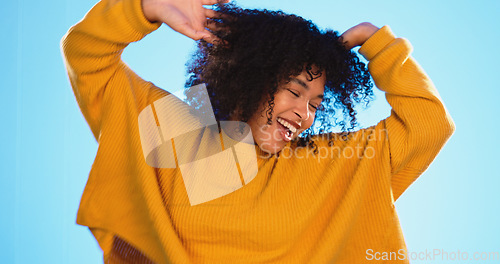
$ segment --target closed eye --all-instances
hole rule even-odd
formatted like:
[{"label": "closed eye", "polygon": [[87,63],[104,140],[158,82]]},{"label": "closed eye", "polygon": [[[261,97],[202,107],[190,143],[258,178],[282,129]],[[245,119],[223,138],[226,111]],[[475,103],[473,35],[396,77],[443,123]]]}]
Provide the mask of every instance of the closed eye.
[{"label": "closed eye", "polygon": [[287,89],[288,91],[294,95],[294,96],[299,97],[299,94],[296,92],[290,89]]}]

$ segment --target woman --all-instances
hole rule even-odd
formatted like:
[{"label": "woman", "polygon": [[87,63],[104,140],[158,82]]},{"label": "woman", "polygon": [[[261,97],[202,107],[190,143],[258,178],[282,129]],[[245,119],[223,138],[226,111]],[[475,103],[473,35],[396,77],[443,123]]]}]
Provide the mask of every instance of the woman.
[{"label": "woman", "polygon": [[[411,47],[407,40],[395,38],[388,27],[378,28],[365,22],[346,31],[341,38],[333,32],[320,32],[309,22],[297,17],[276,12],[241,10],[235,7],[219,7],[219,13],[201,7],[217,3],[211,0],[103,0],[92,9],[83,20],[69,30],[62,43],[69,76],[77,101],[98,143],[99,147],[80,206],[77,223],[89,227],[103,251],[105,263],[213,263],[234,262],[255,263],[266,262],[289,263],[357,263],[380,258],[382,252],[388,253],[392,261],[407,263],[406,248],[393,202],[428,166],[454,130],[454,125],[431,82],[410,55]],[[257,171],[251,181],[241,178],[242,186],[224,195],[193,203],[190,185],[181,171],[184,164],[177,154],[174,168],[152,166],[147,160],[141,115],[151,109],[153,127],[177,133],[181,124],[190,120],[189,111],[180,111],[184,106],[163,90],[140,78],[121,61],[120,55],[128,43],[139,40],[159,27],[162,23],[195,40],[201,40],[199,52],[190,64],[188,86],[205,83],[218,122],[242,121],[248,125],[255,145],[246,144],[257,151]],[[354,103],[371,97],[371,88],[366,71],[349,49],[361,45],[359,52],[370,61],[368,67],[377,87],[383,90],[392,108],[391,116],[370,128],[352,131],[355,121]],[[205,137],[226,144],[232,140],[224,131],[206,129],[195,135],[200,147],[188,152],[203,153]],[[352,126],[344,125],[345,134],[328,133],[334,105],[343,111],[345,120]],[[179,121],[160,125],[164,112],[154,111],[159,102],[177,111],[172,118]],[[207,173],[202,181],[219,175]],[[179,152],[173,136],[171,147]],[[299,140],[298,135],[305,130],[306,136]],[[310,129],[315,119],[318,130]],[[196,104],[196,95],[187,98]],[[230,166],[208,163],[212,167]]]}]

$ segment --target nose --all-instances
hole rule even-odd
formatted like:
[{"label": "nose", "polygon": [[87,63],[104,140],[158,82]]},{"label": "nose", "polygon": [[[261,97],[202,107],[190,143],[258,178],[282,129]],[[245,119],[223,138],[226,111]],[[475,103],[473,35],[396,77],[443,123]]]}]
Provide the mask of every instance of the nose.
[{"label": "nose", "polygon": [[295,105],[295,107],[294,111],[296,115],[304,121],[308,120],[311,114],[311,113],[308,106],[309,106],[309,102],[307,101],[303,102],[301,102]]}]

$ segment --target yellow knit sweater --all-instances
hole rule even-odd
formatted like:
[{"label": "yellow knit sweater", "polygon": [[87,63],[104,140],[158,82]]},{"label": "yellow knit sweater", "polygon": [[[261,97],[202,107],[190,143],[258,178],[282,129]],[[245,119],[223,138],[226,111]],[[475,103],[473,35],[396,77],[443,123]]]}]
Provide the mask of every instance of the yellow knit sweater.
[{"label": "yellow knit sweater", "polygon": [[148,22],[142,14],[140,0],[102,0],[88,13],[83,20],[69,30],[62,43],[68,74],[79,106],[99,145],[98,150],[79,208],[77,223],[89,227],[103,250],[105,262],[137,262],[149,260],[159,263],[366,263],[367,259],[383,258],[382,252],[397,252],[385,257],[393,259],[390,263],[408,263],[400,253],[406,249],[394,203],[410,184],[427,168],[454,130],[454,125],[431,81],[410,55],[412,47],[407,40],[394,37],[387,25],[379,30],[359,50],[369,61],[369,69],[377,87],[386,92],[386,99],[393,108],[390,117],[367,129],[363,129],[343,137],[334,137],[333,147],[325,140],[317,137],[316,142],[321,153],[307,156],[308,149],[297,149],[292,143],[278,155],[258,159],[258,172],[255,178],[245,186],[225,196],[194,206],[190,205],[179,169],[158,169],[147,165],[142,151],[138,125],[138,114],[153,102],[167,95],[167,92],[140,78],[121,61],[121,53],[128,43],[139,40],[160,26]]}]

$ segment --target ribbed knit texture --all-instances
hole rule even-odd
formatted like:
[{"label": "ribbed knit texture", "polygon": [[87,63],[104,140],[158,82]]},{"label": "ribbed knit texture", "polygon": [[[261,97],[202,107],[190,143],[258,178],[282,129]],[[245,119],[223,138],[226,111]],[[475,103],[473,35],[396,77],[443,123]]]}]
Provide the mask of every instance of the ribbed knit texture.
[{"label": "ribbed knit texture", "polygon": [[[327,139],[316,138],[319,154],[313,155],[308,148],[299,149],[290,143],[278,156],[258,159],[259,171],[254,180],[234,192],[214,200],[194,206],[190,205],[182,177],[178,169],[156,169],[147,165],[142,152],[138,126],[138,115],[146,107],[169,93],[140,78],[121,61],[121,53],[128,43],[139,40],[160,26],[148,22],[142,14],[140,0],[102,0],[63,38],[62,47],[69,76],[78,104],[99,145],[98,150],[79,208],[77,223],[89,227],[102,248],[106,263],[147,263],[147,259],[158,263],[366,263],[368,249],[378,252],[395,252],[406,248],[394,206],[394,202],[429,165],[453,132],[454,125],[430,80],[410,55],[411,45],[405,39],[395,38],[387,26],[383,27],[361,47],[360,52],[370,61],[369,69],[378,88],[386,92],[386,97],[392,108],[391,116],[372,127],[351,133],[346,137],[335,137],[333,146],[329,146]],[[389,263],[408,263],[394,260]]]}]

